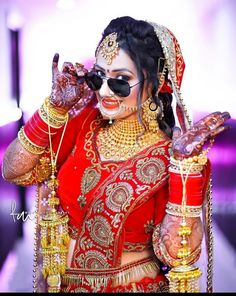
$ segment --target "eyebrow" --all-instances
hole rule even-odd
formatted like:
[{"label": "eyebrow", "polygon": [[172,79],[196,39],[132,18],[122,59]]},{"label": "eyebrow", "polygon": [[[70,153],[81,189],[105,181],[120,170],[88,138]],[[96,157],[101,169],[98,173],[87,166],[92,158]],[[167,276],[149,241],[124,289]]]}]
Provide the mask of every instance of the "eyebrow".
[{"label": "eyebrow", "polygon": [[[113,73],[121,72],[128,72],[132,74],[133,75],[135,74],[130,70],[126,68],[118,68],[120,69],[115,69],[110,72],[115,72]],[[100,66],[96,64],[94,66],[105,72],[105,69]],[[108,71],[109,73],[109,70]]]}]

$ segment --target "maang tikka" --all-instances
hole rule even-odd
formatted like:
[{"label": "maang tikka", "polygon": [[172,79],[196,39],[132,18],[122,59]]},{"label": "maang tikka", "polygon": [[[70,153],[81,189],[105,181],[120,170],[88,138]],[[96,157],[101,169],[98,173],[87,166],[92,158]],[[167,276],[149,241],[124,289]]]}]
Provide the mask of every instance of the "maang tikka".
[{"label": "maang tikka", "polygon": [[115,40],[117,40],[117,33],[113,32],[105,37],[106,38],[102,41],[97,50],[96,55],[100,52],[102,56],[106,59],[108,65],[110,65],[112,63],[112,59],[118,54],[119,46],[118,48],[119,43]]}]

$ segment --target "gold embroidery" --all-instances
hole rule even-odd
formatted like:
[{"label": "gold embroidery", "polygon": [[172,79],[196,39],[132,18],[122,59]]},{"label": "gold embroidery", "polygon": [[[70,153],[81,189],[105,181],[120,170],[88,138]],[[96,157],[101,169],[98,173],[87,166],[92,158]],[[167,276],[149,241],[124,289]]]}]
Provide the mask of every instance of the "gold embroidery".
[{"label": "gold embroidery", "polygon": [[[118,262],[113,260],[120,260],[117,256],[117,244],[114,244],[114,241],[118,239],[127,216],[129,209],[139,203],[143,203],[149,195],[145,189],[140,194],[133,191],[143,186],[142,185],[134,174],[133,178],[128,182],[121,181],[120,175],[124,178],[130,178],[131,168],[135,168],[137,161],[150,155],[153,150],[157,150],[156,147],[149,147],[144,154],[140,154],[136,157],[128,162],[126,166],[124,165],[112,175],[97,190],[94,194],[94,200],[92,200],[90,209],[87,211],[83,221],[77,247],[73,257],[73,263],[76,268],[81,268],[89,262],[88,266],[95,265],[102,265],[103,259],[107,264],[112,266]],[[104,237],[103,237],[99,245],[96,241],[98,235],[91,231],[92,227],[91,224],[94,225],[95,216],[107,217],[102,223],[109,223],[113,230],[114,238],[113,244],[107,246],[107,241],[102,241]],[[89,146],[87,140],[85,144],[87,156],[92,163],[95,169],[98,169],[105,164],[99,161],[95,150],[90,153],[89,147],[95,147],[93,140],[94,134],[91,133],[87,139],[91,142]],[[153,185],[148,187],[148,193],[154,191],[168,177],[166,170],[166,175],[161,177]],[[164,142],[160,145],[164,148],[169,142]],[[120,192],[116,190],[120,183],[122,189]],[[122,205],[118,202],[119,198],[124,199]],[[168,155],[162,155],[163,160],[168,159]],[[107,205],[107,199],[110,198],[110,205]],[[132,195],[128,194],[129,190],[132,190]],[[93,242],[93,251],[90,247]],[[128,174],[123,174],[124,170]],[[117,212],[118,208],[121,209]],[[122,192],[120,196],[118,194]],[[112,210],[109,206],[113,208]]]},{"label": "gold embroidery", "polygon": [[106,202],[107,207],[113,211],[114,212],[119,212],[129,205],[131,200],[133,199],[133,190],[132,186],[128,183],[124,182],[120,182],[118,183],[113,183],[108,186],[106,191],[106,195],[107,197],[105,202]]},{"label": "gold embroidery", "polygon": [[76,258],[77,264],[82,268],[89,270],[93,270],[93,269],[97,270],[109,268],[111,267],[107,260],[106,256],[101,253],[100,251],[94,250],[91,250],[87,251]]},{"label": "gold embroidery", "polygon": [[149,249],[152,245],[150,240],[149,242],[140,243],[142,242],[136,243],[124,242],[123,248],[123,252],[141,252],[146,249]]},{"label": "gold embroidery", "polygon": [[93,240],[98,244],[102,246],[109,247],[107,246],[111,245],[114,240],[114,235],[112,232],[111,226],[110,225],[105,217],[101,216],[95,216],[94,218],[87,221],[86,222],[86,226],[88,229]]},{"label": "gold embroidery", "polygon": [[145,233],[151,233],[153,231],[154,227],[155,227],[154,222],[152,219],[151,221],[147,221],[147,222],[144,226]]},{"label": "gold embroidery", "polygon": [[86,134],[84,148],[86,152],[86,158],[91,161],[92,166],[86,168],[83,174],[81,182],[81,193],[78,197],[77,200],[81,208],[85,207],[86,201],[86,194],[96,186],[100,179],[102,170],[107,170],[108,172],[112,172],[117,166],[117,164],[112,163],[114,164],[108,163],[109,164],[101,163],[96,154],[96,153],[93,148],[93,143],[95,135],[95,131],[101,123],[101,119],[99,116],[98,118],[92,121],[90,125],[90,131]]},{"label": "gold embroidery", "polygon": [[147,158],[149,157],[142,159],[137,162],[137,166],[136,175],[137,177],[142,183],[147,184],[155,184],[157,180],[159,180],[161,177],[165,172],[165,165],[163,161],[157,158]]},{"label": "gold embroidery", "polygon": [[68,269],[66,273],[62,279],[62,285],[68,286],[77,285],[76,289],[86,289],[88,285],[93,291],[100,292],[105,291],[107,285],[110,280],[112,281],[112,287],[114,288],[121,285],[124,286],[134,281],[137,277],[141,278],[148,277],[149,273],[155,270],[158,274],[160,270],[159,263],[156,259],[152,257],[148,257],[125,265],[114,268],[110,267],[109,268],[95,269],[90,269],[89,271],[84,269]]},{"label": "gold embroidery", "polygon": [[101,175],[100,172],[99,172],[92,167],[87,167],[89,168],[86,168],[82,177],[81,186],[81,193],[78,198],[77,200],[81,208],[83,208],[86,203],[86,201],[85,194],[87,193],[96,186],[99,180]]},{"label": "gold embroidery", "polygon": [[120,179],[123,180],[132,180],[133,178],[133,174],[132,170],[127,170],[123,171],[120,175]]}]

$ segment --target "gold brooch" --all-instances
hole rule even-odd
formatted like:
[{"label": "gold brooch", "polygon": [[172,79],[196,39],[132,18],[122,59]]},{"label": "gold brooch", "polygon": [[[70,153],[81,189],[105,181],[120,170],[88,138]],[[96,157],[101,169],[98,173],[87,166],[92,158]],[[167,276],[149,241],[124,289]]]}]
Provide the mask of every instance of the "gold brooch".
[{"label": "gold brooch", "polygon": [[100,45],[97,52],[101,52],[101,54],[106,60],[108,65],[110,65],[112,62],[113,57],[115,57],[118,53],[118,42],[116,41],[117,37],[117,33],[112,33],[108,35],[107,35]]}]

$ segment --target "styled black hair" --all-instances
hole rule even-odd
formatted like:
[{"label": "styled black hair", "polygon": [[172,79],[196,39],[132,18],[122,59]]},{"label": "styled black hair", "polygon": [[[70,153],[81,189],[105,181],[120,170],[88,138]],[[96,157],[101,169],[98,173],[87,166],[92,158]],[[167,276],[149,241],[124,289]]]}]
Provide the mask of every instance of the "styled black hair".
[{"label": "styled black hair", "polygon": [[[105,29],[102,35],[102,38],[99,43],[96,51],[103,40],[106,36],[114,32],[117,32],[117,42],[119,43],[119,47],[123,49],[130,57],[136,65],[139,80],[141,81],[140,86],[140,90],[137,103],[139,112],[139,117],[141,120],[140,113],[141,99],[144,86],[144,71],[146,75],[147,86],[151,84],[152,85],[151,94],[153,101],[159,106],[163,112],[158,115],[157,119],[160,129],[164,131],[169,137],[172,137],[172,129],[175,125],[175,121],[172,106],[171,108],[172,95],[168,93],[159,93],[157,98],[156,94],[159,86],[159,83],[157,73],[163,71],[164,61],[164,56],[162,48],[152,25],[145,21],[141,20],[137,20],[128,16],[122,16],[124,17],[119,17],[112,20]],[[169,76],[166,72],[165,79]]]}]

